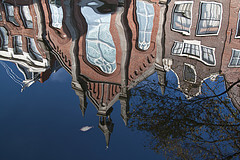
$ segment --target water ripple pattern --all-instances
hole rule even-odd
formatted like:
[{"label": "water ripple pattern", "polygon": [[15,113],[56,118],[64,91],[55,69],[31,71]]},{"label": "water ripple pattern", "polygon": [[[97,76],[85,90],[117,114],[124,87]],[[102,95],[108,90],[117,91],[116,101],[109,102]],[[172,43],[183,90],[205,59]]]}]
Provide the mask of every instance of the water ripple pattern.
[{"label": "water ripple pattern", "polygon": [[95,12],[94,11],[91,7],[85,6],[81,8],[82,13],[85,18],[88,25],[88,29],[86,37],[86,56],[88,61],[92,64],[99,67],[103,72],[109,74],[113,73],[116,69],[116,49],[110,32],[110,28],[111,14],[99,14]]},{"label": "water ripple pattern", "polygon": [[138,47],[143,50],[147,50],[150,46],[151,37],[153,25],[154,13],[154,9],[153,4],[151,4],[147,2],[141,1],[137,1],[136,4],[136,11],[137,19],[139,26],[138,44]]}]

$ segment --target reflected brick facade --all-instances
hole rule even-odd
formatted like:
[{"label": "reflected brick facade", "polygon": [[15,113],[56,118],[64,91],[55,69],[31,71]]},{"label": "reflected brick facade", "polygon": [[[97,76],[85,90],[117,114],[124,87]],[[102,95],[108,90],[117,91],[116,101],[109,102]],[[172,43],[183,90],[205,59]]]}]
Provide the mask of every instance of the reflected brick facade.
[{"label": "reflected brick facade", "polygon": [[[239,21],[239,17],[240,5],[239,1],[235,0],[231,0],[230,9],[229,26],[227,32],[227,37],[225,45],[224,52],[222,60],[221,70],[223,75],[224,75],[226,82],[226,87],[228,87],[232,85],[235,82],[239,80],[240,80],[240,65],[235,67],[233,67],[229,66],[231,59],[233,51],[233,49],[240,50],[240,45],[239,47],[240,41],[240,39],[236,37],[238,27],[237,29],[237,26]],[[240,84],[238,84],[234,86],[228,93],[233,103],[236,107],[239,107],[240,105]]]},{"label": "reflected brick facade", "polygon": [[[47,60],[49,66],[44,66],[44,73],[41,73],[41,82],[46,81],[54,69],[55,59],[72,75],[72,86],[80,100],[80,107],[84,116],[87,107],[86,98],[87,96],[96,108],[100,117],[99,123],[108,144],[111,131],[112,133],[113,125],[110,116],[112,109],[112,105],[119,99],[121,103],[121,115],[126,125],[128,118],[128,91],[144,79],[156,71],[157,71],[163,95],[166,83],[166,72],[170,70],[176,73],[179,81],[179,89],[189,98],[193,97],[200,94],[202,84],[205,79],[211,77],[213,81],[217,75],[221,74],[225,75],[227,87],[239,80],[239,67],[228,67],[232,54],[232,48],[240,50],[237,44],[240,40],[234,37],[238,20],[238,16],[240,5],[237,0],[226,1],[226,0],[187,1],[173,0],[168,2],[164,0],[145,0],[140,2],[145,8],[137,8],[138,0],[113,1],[107,0],[96,0],[92,1],[82,0],[63,0],[56,2],[46,0],[36,1],[27,0],[15,2],[10,0],[4,2],[14,6],[14,16],[17,21],[6,21],[6,8],[2,2],[1,5],[2,21],[0,21],[0,26],[5,27],[8,32],[9,38],[9,43],[8,47],[13,48],[13,36],[18,35],[22,35],[22,48],[24,52],[30,52],[27,48],[27,36],[33,38],[42,57]],[[87,42],[86,38],[89,32],[89,27],[87,23],[87,19],[82,12],[83,7],[87,6],[98,14],[110,15],[110,27],[104,30],[109,31],[109,39],[112,39],[116,51],[115,62],[117,68],[110,73],[105,72],[100,66],[90,62],[87,57]],[[30,13],[33,18],[33,28],[26,28],[20,15],[19,9],[21,5],[29,5]],[[94,35],[98,39],[92,39],[97,47],[93,48],[99,52],[105,61],[113,55],[104,56],[102,45],[106,45],[105,41],[101,41],[100,28],[104,23],[99,22],[98,34]],[[228,94],[235,100],[234,104],[239,106],[239,83]],[[149,47],[140,47],[139,40],[149,43]],[[204,19],[207,19],[213,23],[209,25]],[[155,12],[147,10],[152,7]],[[216,8],[212,10],[208,11],[210,8]],[[214,15],[208,17],[209,13]]]}]

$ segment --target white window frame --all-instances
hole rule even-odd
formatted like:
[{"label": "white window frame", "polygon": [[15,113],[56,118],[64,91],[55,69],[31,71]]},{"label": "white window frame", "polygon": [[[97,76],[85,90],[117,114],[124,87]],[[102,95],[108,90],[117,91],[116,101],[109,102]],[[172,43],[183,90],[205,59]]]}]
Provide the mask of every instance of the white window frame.
[{"label": "white window frame", "polygon": [[[219,34],[221,27],[222,21],[223,11],[223,7],[222,3],[214,2],[201,1],[200,4],[199,10],[199,14],[196,30],[196,36],[202,36],[200,37],[207,36],[215,36]],[[216,4],[221,6],[221,10],[220,19],[218,30],[216,34],[198,34],[200,19],[201,21],[201,16],[202,12],[201,14],[202,9],[202,5],[203,3]]]},{"label": "white window frame", "polygon": [[[171,55],[180,56],[187,57],[198,60],[200,61],[206,65],[211,66],[216,66],[216,59],[215,52],[215,48],[212,48],[207,46],[201,45],[201,41],[193,40],[183,40],[183,46],[181,50],[180,54],[172,54],[172,49],[171,51]],[[188,54],[183,54],[184,45],[185,43],[197,45],[199,45],[200,51],[199,49],[200,55],[200,57],[195,56]],[[214,64],[210,64],[204,61],[202,57],[202,51],[201,47],[204,47],[212,49],[213,51]],[[173,44],[176,42],[180,42],[179,41],[175,41]]]},{"label": "white window frame", "polygon": [[[229,68],[240,68],[240,65],[233,66],[229,64],[232,62],[233,56],[233,52],[235,51],[239,51],[240,53],[240,50],[236,49],[232,49],[232,53],[231,58],[228,65]],[[240,54],[239,52],[238,59],[240,59]]]},{"label": "white window frame", "polygon": [[[177,32],[182,33],[184,35],[190,35],[191,34],[192,20],[192,15],[193,1],[176,1],[174,5],[174,7],[172,11],[171,26],[171,30]],[[183,31],[176,29],[173,28],[173,23],[172,25],[173,21],[174,14],[175,12],[174,11],[176,7],[176,5],[180,4],[184,4],[185,3],[191,3],[192,4],[191,9],[191,20],[190,18],[191,22],[189,29],[189,32]]]}]

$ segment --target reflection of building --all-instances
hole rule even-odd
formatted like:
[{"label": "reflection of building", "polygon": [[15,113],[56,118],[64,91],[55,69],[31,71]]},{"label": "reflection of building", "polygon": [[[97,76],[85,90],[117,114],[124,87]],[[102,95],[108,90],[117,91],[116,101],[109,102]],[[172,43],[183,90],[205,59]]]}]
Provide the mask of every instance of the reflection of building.
[{"label": "reflection of building", "polygon": [[202,84],[205,78],[211,76],[218,75],[221,67],[221,62],[226,36],[226,32],[228,24],[229,10],[229,1],[212,1],[208,0],[203,2],[199,0],[195,1],[188,1],[172,0],[169,4],[165,28],[166,30],[166,43],[165,58],[172,60],[172,65],[171,67],[178,77],[180,88],[188,97],[193,97],[200,93]]},{"label": "reflection of building", "polygon": [[[235,0],[231,0],[230,9],[231,7],[229,21],[229,26],[227,32],[227,37],[224,50],[224,54],[223,54],[221,70],[223,75],[225,76],[226,84],[227,87],[231,86],[236,81],[240,80],[240,45],[239,47],[240,41],[240,13],[240,5],[239,1]],[[240,84],[236,84],[228,93],[233,103],[236,107],[240,107]]]},{"label": "reflection of building", "polygon": [[[55,69],[59,66],[55,60],[56,59],[47,52],[49,52],[42,41],[40,33],[41,28],[40,28],[36,18],[32,18],[37,16],[37,6],[35,6],[29,2],[25,1],[18,2],[7,0],[0,3],[1,5],[0,31],[1,46],[0,47],[0,60],[8,61],[12,62],[16,64],[19,71],[24,75],[23,88],[30,86],[33,83],[38,80],[42,82],[46,80]],[[48,67],[51,65],[51,68]]]},{"label": "reflection of building", "polygon": [[[33,5],[29,2],[29,6],[20,5],[18,6],[14,3],[4,3],[2,6],[6,14],[6,23],[4,19],[5,14],[2,14],[2,20],[0,30],[2,34],[2,50],[6,50],[6,47],[12,47],[12,55],[19,57],[22,52],[30,57],[33,64],[43,65],[46,59],[50,64],[51,68],[54,68],[55,60],[52,56],[53,54],[59,62],[72,76],[72,86],[80,100],[80,107],[84,116],[87,106],[87,96],[97,109],[99,118],[99,128],[103,131],[108,146],[110,136],[113,130],[113,124],[110,116],[113,104],[120,99],[121,106],[121,115],[126,126],[129,118],[128,95],[129,90],[135,86],[144,79],[156,71],[158,73],[159,83],[164,95],[166,80],[166,71],[172,70],[177,74],[179,81],[179,87],[189,98],[199,94],[204,79],[211,76],[213,80],[220,72],[224,47],[226,48],[223,56],[229,56],[228,47],[232,47],[226,43],[232,34],[225,34],[230,31],[232,24],[228,29],[229,7],[229,2],[225,1],[189,1],[171,0],[167,5],[167,0],[127,0],[123,1],[111,0],[49,0],[35,1]],[[53,70],[48,72],[44,72],[42,81],[46,80]],[[223,65],[222,70],[226,78],[228,77],[227,71]],[[11,30],[11,37],[6,40],[7,34]],[[29,58],[23,60],[27,65]],[[237,78],[239,70],[234,71]],[[49,64],[45,66],[46,70],[49,66]],[[237,32],[235,37],[239,38]]]},{"label": "reflection of building", "polygon": [[[72,76],[72,86],[80,100],[80,107],[84,116],[87,107],[86,98],[87,96],[98,111],[98,115],[103,121],[109,118],[112,109],[112,105],[119,99],[121,103],[121,115],[126,125],[128,120],[128,90],[133,87],[142,80],[154,72],[156,59],[159,59],[159,75],[164,77],[165,72],[161,66],[161,57],[157,56],[157,52],[161,52],[161,42],[162,38],[157,38],[158,28],[162,28],[163,21],[161,18],[164,12],[161,8],[166,8],[163,4],[159,5],[157,0],[147,2],[147,1],[123,1],[95,0],[91,1],[87,0],[75,1],[41,1],[42,8],[44,13],[45,25],[46,30],[44,38],[54,54],[61,64]],[[107,140],[106,132],[102,129]],[[149,8],[143,10],[142,8]]]}]

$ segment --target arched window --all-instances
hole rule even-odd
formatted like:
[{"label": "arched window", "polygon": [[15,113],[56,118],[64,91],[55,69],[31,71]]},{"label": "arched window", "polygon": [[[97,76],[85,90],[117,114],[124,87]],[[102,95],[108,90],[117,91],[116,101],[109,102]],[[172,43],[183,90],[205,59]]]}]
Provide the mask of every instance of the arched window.
[{"label": "arched window", "polygon": [[196,71],[194,66],[186,63],[184,63],[183,77],[185,81],[192,83],[196,83],[196,77],[197,79]]},{"label": "arched window", "polygon": [[93,3],[88,3],[87,6],[83,6],[81,7],[81,11],[86,20],[88,27],[86,38],[86,57],[88,61],[89,62],[94,65],[98,67],[105,73],[109,74],[113,73],[116,69],[116,49],[110,31],[111,13],[100,14],[95,12],[92,7],[91,5],[96,5]]},{"label": "arched window", "polygon": [[154,13],[154,9],[153,4],[149,3],[150,2],[141,1],[137,0],[136,5],[136,11],[137,19],[139,27],[138,40],[138,48],[142,50],[146,50],[150,47],[151,37],[153,25]]}]

